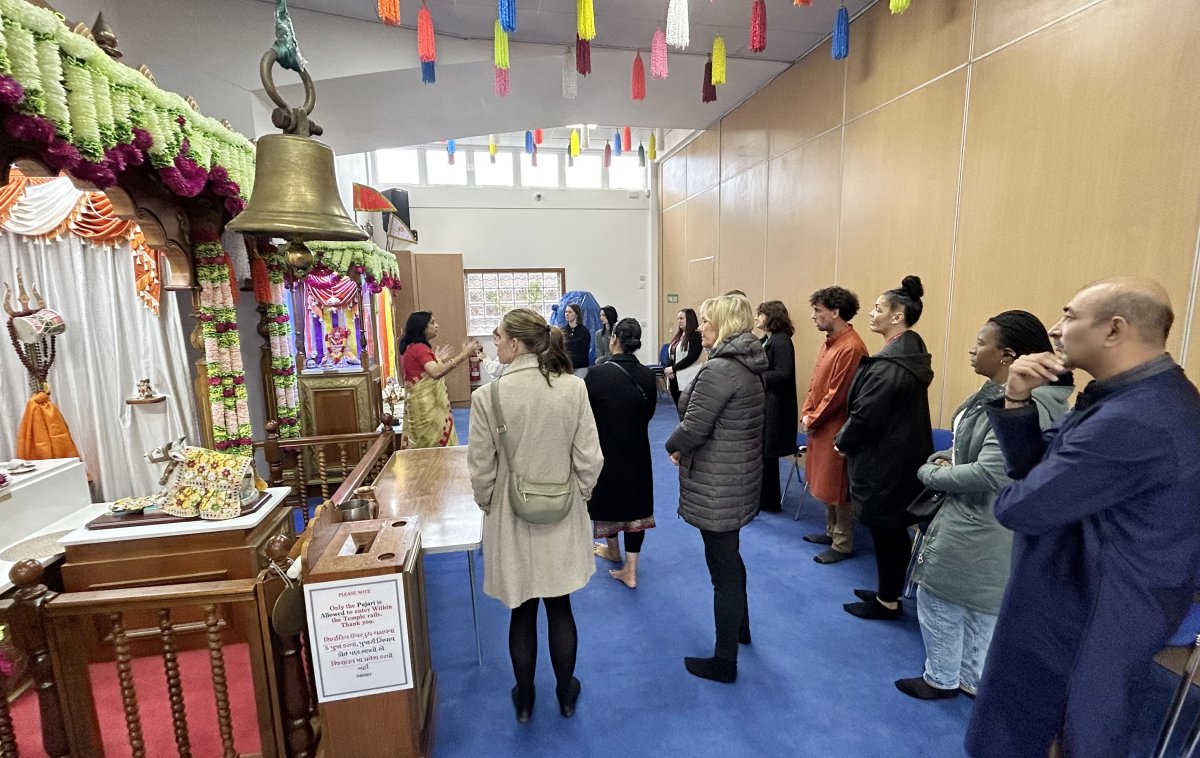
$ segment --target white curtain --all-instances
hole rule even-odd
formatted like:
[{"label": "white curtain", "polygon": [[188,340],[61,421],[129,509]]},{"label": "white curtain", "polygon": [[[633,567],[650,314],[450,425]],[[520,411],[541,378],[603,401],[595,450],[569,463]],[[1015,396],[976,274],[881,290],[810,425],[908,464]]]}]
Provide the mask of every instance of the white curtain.
[{"label": "white curtain", "polygon": [[[131,250],[127,244],[112,247],[94,246],[69,233],[57,240],[40,240],[5,232],[0,235],[0,280],[16,285],[15,270],[19,265],[28,291],[35,282],[49,308],[63,314],[67,329],[57,340],[57,356],[48,377],[53,400],[66,420],[95,489],[104,501],[155,492],[162,465],[146,463],[142,454],[173,438],[186,435],[193,445],[199,441],[186,346],[176,299],[164,290],[158,317],[137,302]],[[16,433],[29,396],[27,376],[5,333],[0,348],[0,461],[15,457]],[[124,399],[136,395],[137,380],[149,378],[156,393],[167,396],[163,404],[127,405]]]}]

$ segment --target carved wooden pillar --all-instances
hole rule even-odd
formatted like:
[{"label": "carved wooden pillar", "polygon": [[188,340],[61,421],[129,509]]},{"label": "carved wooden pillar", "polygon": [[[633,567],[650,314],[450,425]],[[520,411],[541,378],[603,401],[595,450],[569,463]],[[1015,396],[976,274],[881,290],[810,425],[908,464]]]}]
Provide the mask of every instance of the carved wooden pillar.
[{"label": "carved wooden pillar", "polygon": [[[310,719],[309,706],[310,696],[301,641],[299,633],[280,635],[272,624],[272,647],[275,658],[286,749],[289,758],[310,758],[315,755],[316,742]],[[281,573],[287,570],[289,562],[290,541],[285,535],[276,535],[267,542],[266,554]]]},{"label": "carved wooden pillar", "polygon": [[63,715],[49,651],[43,609],[56,595],[42,584],[43,568],[37,561],[28,559],[17,562],[10,571],[10,580],[18,588],[9,615],[14,642],[28,657],[34,687],[38,697],[44,750],[53,758],[63,758],[70,755]]}]

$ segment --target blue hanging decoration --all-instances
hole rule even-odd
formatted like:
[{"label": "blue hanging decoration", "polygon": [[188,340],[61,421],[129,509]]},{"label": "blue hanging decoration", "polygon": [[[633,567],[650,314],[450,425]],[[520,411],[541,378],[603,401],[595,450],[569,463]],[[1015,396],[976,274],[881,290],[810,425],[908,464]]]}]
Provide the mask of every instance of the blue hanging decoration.
[{"label": "blue hanging decoration", "polygon": [[422,82],[425,84],[432,84],[436,83],[436,61],[421,61]]},{"label": "blue hanging decoration", "polygon": [[532,131],[526,129],[525,136],[525,152],[529,154],[533,154],[535,145]]},{"label": "blue hanging decoration", "polygon": [[831,46],[833,59],[840,60],[847,58],[849,51],[849,16],[848,11],[844,5],[838,9],[832,37],[832,42]]},{"label": "blue hanging decoration", "polygon": [[452,139],[447,141],[446,145],[447,155],[447,161],[449,165],[454,165],[455,161],[456,141]]},{"label": "blue hanging decoration", "polygon": [[614,136],[613,145],[613,151],[614,155],[619,156],[622,154],[622,140],[621,136],[620,131],[617,131]]},{"label": "blue hanging decoration", "polygon": [[517,28],[517,21],[515,4],[515,0],[498,0],[498,19],[503,30],[508,33],[515,32]]}]

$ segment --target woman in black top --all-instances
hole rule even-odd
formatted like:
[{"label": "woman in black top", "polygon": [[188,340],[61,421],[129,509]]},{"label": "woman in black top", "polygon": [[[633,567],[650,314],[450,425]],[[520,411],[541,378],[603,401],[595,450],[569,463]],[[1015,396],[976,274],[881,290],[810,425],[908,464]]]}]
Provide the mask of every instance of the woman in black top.
[{"label": "woman in black top", "polygon": [[778,458],[796,453],[798,415],[794,350],[791,338],[795,330],[786,307],[781,301],[771,300],[757,306],[756,327],[765,333],[762,342],[769,364],[768,370],[762,375],[766,392],[763,478],[760,493],[760,511],[777,512],[781,510],[780,480]]},{"label": "woman in black top", "polygon": [[601,328],[595,332],[595,363],[599,364],[608,360],[611,354],[609,344],[613,333],[613,329],[618,320],[618,316],[615,307],[608,305],[600,308],[600,314]]},{"label": "woman in black top", "polygon": [[[669,345],[668,364],[664,370],[664,376],[669,380],[669,389],[674,402],[677,406],[683,389],[679,383],[678,373],[693,366],[698,360],[702,351],[701,336],[698,330],[698,321],[695,311],[690,308],[684,308],[677,313],[677,331]],[[689,383],[694,371],[690,371],[685,374],[684,387]]]},{"label": "woman in black top", "polygon": [[591,408],[595,418],[605,464],[587,507],[593,523],[593,536],[607,541],[595,545],[596,555],[616,563],[621,561],[617,535],[624,531],[626,561],[622,569],[609,571],[610,575],[632,589],[637,585],[637,565],[645,530],[654,527],[653,481],[648,425],[655,412],[657,391],[653,372],[639,362],[634,353],[641,345],[641,327],[635,319],[627,318],[616,323],[610,339],[611,359],[591,369],[585,379]]},{"label": "woman in black top", "polygon": [[572,303],[567,305],[564,315],[567,323],[565,330],[567,352],[571,360],[574,374],[582,379],[586,375],[590,360],[591,335],[585,325],[582,310],[578,304]]}]

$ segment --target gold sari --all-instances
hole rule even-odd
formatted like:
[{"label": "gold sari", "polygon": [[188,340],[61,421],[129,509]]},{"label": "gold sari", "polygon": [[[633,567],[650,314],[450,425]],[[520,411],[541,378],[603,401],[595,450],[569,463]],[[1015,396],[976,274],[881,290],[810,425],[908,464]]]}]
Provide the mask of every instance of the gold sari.
[{"label": "gold sari", "polygon": [[415,382],[408,383],[408,396],[406,408],[407,421],[405,431],[411,448],[425,448],[455,446],[459,444],[444,379],[433,379],[426,375]]}]

